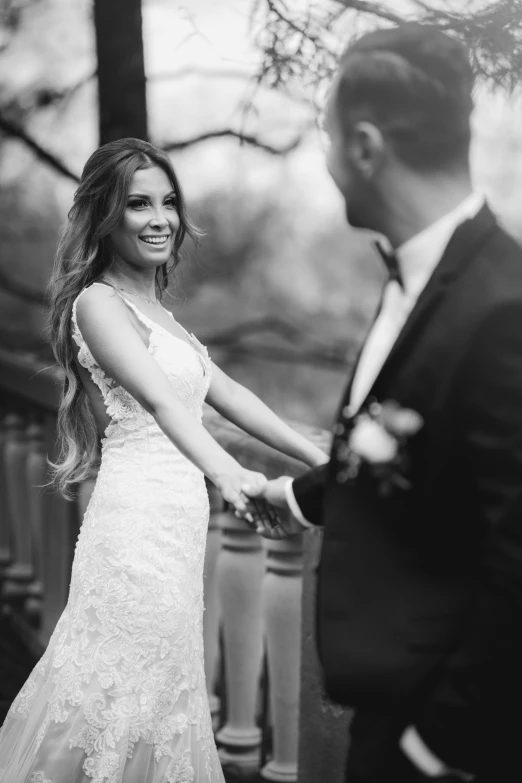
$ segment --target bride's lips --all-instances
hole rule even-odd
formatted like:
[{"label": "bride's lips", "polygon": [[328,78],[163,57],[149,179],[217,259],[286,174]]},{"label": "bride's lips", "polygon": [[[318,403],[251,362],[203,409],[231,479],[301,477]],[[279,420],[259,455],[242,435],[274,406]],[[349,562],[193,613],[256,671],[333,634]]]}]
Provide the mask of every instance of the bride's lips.
[{"label": "bride's lips", "polygon": [[165,235],[147,235],[139,236],[140,241],[144,242],[148,247],[164,248],[170,237],[170,233]]}]

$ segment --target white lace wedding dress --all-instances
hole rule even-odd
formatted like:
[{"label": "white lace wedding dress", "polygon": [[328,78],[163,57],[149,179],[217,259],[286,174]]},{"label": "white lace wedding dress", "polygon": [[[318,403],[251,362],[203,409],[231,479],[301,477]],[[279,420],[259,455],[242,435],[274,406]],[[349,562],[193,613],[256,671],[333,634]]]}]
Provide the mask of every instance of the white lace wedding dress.
[{"label": "white lace wedding dress", "polygon": [[[73,336],[79,348],[79,359],[102,393],[111,420],[102,443],[101,467],[76,546],[68,603],[56,627],[46,651],[12,705],[0,735],[0,782],[5,783],[224,783],[214,741],[205,685],[202,628],[203,606],[203,567],[208,518],[208,497],[203,474],[174,447],[151,417],[124,389],[115,385],[95,362],[76,324],[76,302],[73,312]],[[201,419],[203,402],[210,384],[211,363],[203,346],[187,333],[188,342],[174,336],[140,312],[132,302],[124,300],[150,332],[149,349],[191,414]]]}]

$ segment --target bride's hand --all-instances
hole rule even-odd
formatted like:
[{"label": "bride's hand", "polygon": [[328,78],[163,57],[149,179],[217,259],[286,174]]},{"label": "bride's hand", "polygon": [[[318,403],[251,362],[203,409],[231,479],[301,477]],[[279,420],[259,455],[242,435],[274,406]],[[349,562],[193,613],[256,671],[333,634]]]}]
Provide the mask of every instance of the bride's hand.
[{"label": "bride's hand", "polygon": [[254,524],[254,518],[251,512],[252,508],[248,496],[243,493],[242,487],[247,486],[254,486],[261,491],[267,484],[267,478],[261,473],[245,469],[238,465],[238,469],[221,476],[217,479],[216,484],[225,501],[233,505],[237,515],[243,518],[249,522]]}]

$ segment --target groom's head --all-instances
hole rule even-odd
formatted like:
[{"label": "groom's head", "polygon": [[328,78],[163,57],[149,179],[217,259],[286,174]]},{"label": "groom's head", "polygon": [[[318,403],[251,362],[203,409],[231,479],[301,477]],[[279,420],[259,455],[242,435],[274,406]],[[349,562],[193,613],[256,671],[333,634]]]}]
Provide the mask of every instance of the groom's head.
[{"label": "groom's head", "polygon": [[406,182],[455,174],[468,170],[473,79],[468,53],[462,44],[431,26],[409,23],[395,28],[377,31],[365,35],[349,46],[343,55],[326,110],[324,123],[330,142],[327,163],[331,175],[345,198],[348,220],[353,226],[382,230],[382,211],[387,209],[387,199]]}]

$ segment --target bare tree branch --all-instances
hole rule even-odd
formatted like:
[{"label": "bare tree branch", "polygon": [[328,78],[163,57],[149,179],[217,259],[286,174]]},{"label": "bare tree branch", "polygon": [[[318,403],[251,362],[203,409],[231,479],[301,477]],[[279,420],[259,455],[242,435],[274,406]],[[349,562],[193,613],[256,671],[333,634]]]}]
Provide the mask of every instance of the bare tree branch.
[{"label": "bare tree branch", "polygon": [[[17,92],[15,97],[11,100],[4,102],[1,108],[2,115],[17,118],[20,125],[20,118],[25,116],[34,111],[51,106],[56,106],[61,107],[71,100],[78,91],[87,84],[95,79],[97,74],[95,72],[87,74],[74,83],[61,89],[48,85],[32,85],[29,89],[24,92]],[[10,122],[15,122],[12,118]]]},{"label": "bare tree branch", "polygon": [[58,157],[44,148],[31,136],[22,128],[11,121],[0,115],[0,131],[8,135],[21,141],[34,152],[39,159],[60,173],[76,182],[79,182],[79,177],[69,169],[67,165],[61,161]]},{"label": "bare tree branch", "polygon": [[404,18],[394,13],[378,3],[372,2],[369,0],[335,0],[347,10],[353,10],[366,15],[371,15],[390,22],[396,24],[403,22]]},{"label": "bare tree branch", "polygon": [[413,0],[424,12],[423,21],[436,25],[446,32],[464,40],[468,47],[475,73],[494,86],[511,91],[518,87],[522,78],[522,0],[491,0],[484,6],[474,11],[439,8],[423,0]]},{"label": "bare tree branch", "polygon": [[162,145],[163,149],[168,152],[187,148],[211,139],[230,137],[238,139],[241,144],[246,144],[263,150],[274,155],[285,155],[291,152],[297,148],[301,142],[303,138],[302,134],[298,136],[289,143],[281,147],[277,147],[262,141],[255,136],[230,129],[224,129],[220,130],[210,131],[188,139],[169,142]]},{"label": "bare tree branch", "polygon": [[304,38],[305,37],[316,37],[304,28],[306,27],[301,27],[298,23],[282,10],[283,4],[280,6],[273,0],[266,0],[269,12],[281,21],[285,23],[290,30],[297,33]]},{"label": "bare tree branch", "polygon": [[446,32],[459,38],[467,44],[475,71],[486,83],[512,91],[522,80],[522,0],[486,0],[482,5],[463,3],[447,7],[441,2],[425,0],[411,0],[411,12],[399,14],[378,0],[326,0],[297,7],[282,0],[258,0],[255,7],[259,23],[256,39],[262,54],[262,62],[257,75],[258,82],[277,88],[292,84],[304,85],[314,89],[330,78],[336,66],[343,44],[338,23],[341,17],[352,11],[357,16],[374,17],[377,26],[413,21],[435,25]]},{"label": "bare tree branch", "polygon": [[[273,155],[285,155],[296,149],[303,139],[302,133],[285,146],[277,147],[262,141],[254,136],[230,129],[221,129],[223,130],[210,131],[188,139],[170,142],[162,147],[168,152],[185,149],[210,139],[228,137],[237,138],[240,142],[263,150]],[[78,183],[80,177],[70,170],[67,165],[55,155],[43,147],[22,128],[11,121],[0,115],[0,131],[19,140],[32,150],[39,159],[61,174]]]}]

